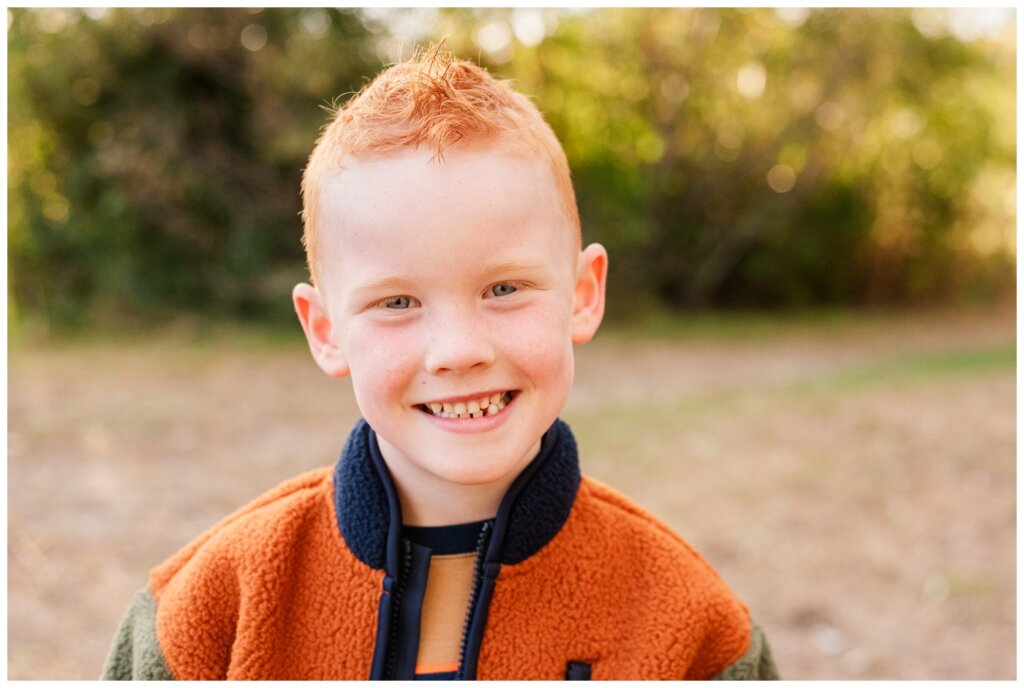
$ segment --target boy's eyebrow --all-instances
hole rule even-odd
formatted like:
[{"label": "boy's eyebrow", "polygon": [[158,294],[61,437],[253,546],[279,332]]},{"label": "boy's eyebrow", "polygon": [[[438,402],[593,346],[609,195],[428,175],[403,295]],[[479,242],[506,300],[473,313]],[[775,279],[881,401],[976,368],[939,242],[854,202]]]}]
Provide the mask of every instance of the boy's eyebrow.
[{"label": "boy's eyebrow", "polygon": [[[393,290],[400,290],[406,288],[410,285],[410,280],[399,276],[388,276],[368,280],[356,285],[354,289],[357,293]],[[483,274],[504,273],[524,271],[540,270],[546,267],[545,263],[526,261],[521,262],[511,261],[503,261],[485,266],[482,270]]]},{"label": "boy's eyebrow", "polygon": [[541,262],[522,262],[506,261],[489,265],[484,268],[484,273],[526,271],[541,269],[547,266]]},{"label": "boy's eyebrow", "polygon": [[397,276],[388,276],[383,278],[371,279],[366,282],[358,284],[355,288],[358,292],[371,291],[377,291],[402,288],[408,286],[408,280],[402,278]]}]

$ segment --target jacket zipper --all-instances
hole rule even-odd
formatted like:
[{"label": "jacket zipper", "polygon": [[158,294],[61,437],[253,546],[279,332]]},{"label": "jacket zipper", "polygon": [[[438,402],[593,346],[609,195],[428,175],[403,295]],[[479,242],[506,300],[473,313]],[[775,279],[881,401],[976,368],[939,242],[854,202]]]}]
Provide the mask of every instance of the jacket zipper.
[{"label": "jacket zipper", "polygon": [[456,680],[463,680],[467,647],[470,630],[478,601],[483,580],[483,571],[489,537],[492,526],[492,522],[488,522],[483,525],[477,544],[477,555],[474,567],[473,582],[462,635],[459,658],[459,666],[456,676]]},{"label": "jacket zipper", "polygon": [[399,637],[399,618],[401,598],[412,567],[412,547],[408,540],[402,539],[403,559],[399,577],[395,582],[392,594],[392,605],[387,652],[383,676],[385,680],[393,679],[395,675]]}]

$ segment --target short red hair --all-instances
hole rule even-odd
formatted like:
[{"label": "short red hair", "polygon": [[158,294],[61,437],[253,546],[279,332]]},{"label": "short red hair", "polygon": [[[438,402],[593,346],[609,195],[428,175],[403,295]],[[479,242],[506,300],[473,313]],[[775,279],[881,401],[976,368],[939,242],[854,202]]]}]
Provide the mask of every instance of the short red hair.
[{"label": "short red hair", "polygon": [[580,222],[566,156],[557,138],[535,105],[525,96],[513,90],[509,81],[495,78],[484,69],[467,61],[455,60],[443,45],[436,45],[420,50],[409,60],[391,65],[340,108],[335,109],[311,153],[302,181],[304,244],[313,282],[317,282],[317,261],[321,244],[319,239],[321,195],[325,182],[341,169],[346,159],[423,145],[433,149],[437,158],[442,159],[445,148],[460,143],[493,142],[511,150],[544,157],[550,166],[568,223],[580,242]]}]

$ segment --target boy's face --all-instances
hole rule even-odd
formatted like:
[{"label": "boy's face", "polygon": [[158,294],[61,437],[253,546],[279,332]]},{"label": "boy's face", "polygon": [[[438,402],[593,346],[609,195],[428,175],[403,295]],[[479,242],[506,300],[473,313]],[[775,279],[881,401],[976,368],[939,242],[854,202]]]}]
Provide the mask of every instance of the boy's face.
[{"label": "boy's face", "polygon": [[550,170],[544,162],[480,148],[457,147],[446,152],[443,162],[431,161],[432,153],[410,149],[350,164],[323,189],[319,294],[306,284],[296,288],[296,305],[316,360],[330,375],[350,375],[361,412],[378,434],[383,453],[393,472],[441,484],[477,485],[510,480],[537,454],[540,438],[564,407],[573,379],[573,345],[591,338],[603,314],[606,255],[598,244],[578,252],[575,233],[564,218]]}]

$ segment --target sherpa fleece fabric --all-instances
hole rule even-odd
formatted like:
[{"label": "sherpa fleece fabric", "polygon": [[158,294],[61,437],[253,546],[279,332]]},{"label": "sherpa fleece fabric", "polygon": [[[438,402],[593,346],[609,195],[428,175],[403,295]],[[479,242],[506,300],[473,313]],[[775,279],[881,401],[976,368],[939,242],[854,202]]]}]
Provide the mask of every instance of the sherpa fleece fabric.
[{"label": "sherpa fleece fabric", "polygon": [[[475,607],[469,617],[460,678],[481,679],[753,679],[778,678],[767,643],[745,607],[697,552],[657,519],[609,487],[579,475],[576,446],[567,425],[558,420],[543,439],[541,453],[513,485],[499,509],[490,541],[481,552]],[[247,679],[388,679],[388,660],[400,573],[398,500],[372,431],[362,420],[353,432],[335,469],[323,468],[292,479],[229,516],[151,572],[148,587],[136,597],[117,634],[102,678]]]}]

